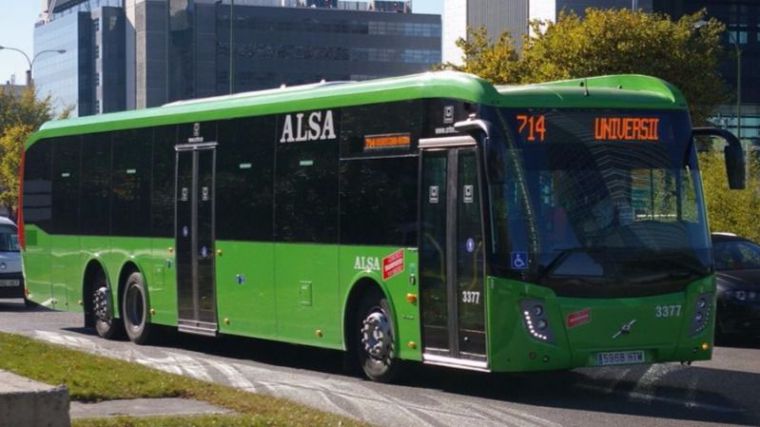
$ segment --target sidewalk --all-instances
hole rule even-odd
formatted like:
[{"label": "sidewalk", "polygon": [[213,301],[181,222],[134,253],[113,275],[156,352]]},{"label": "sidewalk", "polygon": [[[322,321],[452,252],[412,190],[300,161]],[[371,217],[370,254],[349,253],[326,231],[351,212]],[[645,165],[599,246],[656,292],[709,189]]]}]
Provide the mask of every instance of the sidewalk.
[{"label": "sidewalk", "polygon": [[70,427],[72,418],[101,418],[115,416],[145,417],[150,416],[184,416],[218,414],[228,414],[233,411],[200,401],[178,398],[167,398],[116,400],[92,403],[70,402],[67,386],[53,386],[28,379],[0,369],[0,427]]},{"label": "sidewalk", "polygon": [[28,379],[0,369],[0,427],[8,427],[25,426],[66,427],[70,426],[68,389],[64,386],[53,386]]}]

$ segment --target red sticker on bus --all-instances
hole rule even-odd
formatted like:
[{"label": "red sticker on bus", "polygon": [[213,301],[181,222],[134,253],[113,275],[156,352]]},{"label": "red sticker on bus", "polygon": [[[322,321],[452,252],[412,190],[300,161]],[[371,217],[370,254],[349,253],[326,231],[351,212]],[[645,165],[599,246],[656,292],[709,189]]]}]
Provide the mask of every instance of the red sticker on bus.
[{"label": "red sticker on bus", "polygon": [[567,328],[573,328],[585,324],[589,323],[591,320],[591,313],[590,308],[587,308],[577,312],[571,313],[567,316]]},{"label": "red sticker on bus", "polygon": [[404,251],[405,250],[401,249],[383,258],[382,265],[383,279],[387,280],[403,272],[404,270]]}]

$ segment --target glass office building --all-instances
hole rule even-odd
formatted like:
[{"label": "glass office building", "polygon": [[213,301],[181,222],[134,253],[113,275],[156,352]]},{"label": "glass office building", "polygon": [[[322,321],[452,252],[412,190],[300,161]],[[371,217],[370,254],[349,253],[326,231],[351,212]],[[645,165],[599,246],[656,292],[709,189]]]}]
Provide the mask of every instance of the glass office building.
[{"label": "glass office building", "polygon": [[173,101],[328,80],[362,80],[428,71],[441,61],[441,21],[438,15],[412,14],[410,1],[276,0],[236,0],[233,8],[230,0],[50,0],[46,18],[35,29],[35,50],[66,48],[66,54],[41,58],[34,71],[38,86],[54,96],[57,105],[75,106],[75,116],[155,106]]},{"label": "glass office building", "polygon": [[[718,113],[712,120],[715,124],[737,133],[736,95],[737,91],[737,66],[741,65],[741,139],[751,141],[760,147],[760,2],[744,0],[653,0],[655,11],[669,14],[675,19],[687,14],[694,13],[702,9],[706,9],[708,17],[716,18],[725,24],[727,28],[723,41],[726,53],[721,66],[721,74],[731,89],[732,101],[720,107]],[[737,48],[740,52],[740,62],[736,54]]]},{"label": "glass office building", "polygon": [[91,21],[88,13],[68,13],[44,25],[37,25],[34,34],[34,47],[35,55],[46,50],[65,50],[64,54],[50,53],[40,55],[35,61],[33,69],[33,77],[37,91],[42,96],[52,96],[53,105],[57,113],[69,108],[73,116],[93,115],[93,104],[92,63],[88,60],[91,56]]}]

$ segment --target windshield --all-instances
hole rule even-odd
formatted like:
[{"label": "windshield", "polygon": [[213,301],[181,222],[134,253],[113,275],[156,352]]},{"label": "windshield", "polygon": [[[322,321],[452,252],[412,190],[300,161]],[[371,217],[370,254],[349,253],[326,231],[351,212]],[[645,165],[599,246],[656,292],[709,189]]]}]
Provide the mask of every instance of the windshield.
[{"label": "windshield", "polygon": [[689,133],[689,118],[684,112],[650,112],[540,110],[522,111],[505,109],[494,111],[490,120],[495,126],[488,154],[492,231],[492,265],[497,273],[551,287],[560,295],[584,297],[641,296],[677,291],[691,281],[709,274],[712,262],[695,151]]},{"label": "windshield", "polygon": [[8,225],[0,225],[0,252],[19,252],[19,248],[16,228]]},{"label": "windshield", "polygon": [[716,270],[737,270],[760,269],[760,246],[752,242],[741,240],[731,240],[727,241],[719,242],[714,243],[714,254]]}]

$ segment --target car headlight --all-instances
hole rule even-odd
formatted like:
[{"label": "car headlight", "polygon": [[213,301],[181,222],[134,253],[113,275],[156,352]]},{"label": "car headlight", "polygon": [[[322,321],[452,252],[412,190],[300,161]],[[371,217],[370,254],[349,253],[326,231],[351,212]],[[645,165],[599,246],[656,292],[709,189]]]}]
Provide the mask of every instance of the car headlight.
[{"label": "car headlight", "polygon": [[740,290],[729,290],[725,292],[725,296],[729,299],[731,299],[742,302],[751,301],[760,301],[760,293],[756,291],[752,291],[744,290],[738,289]]}]

